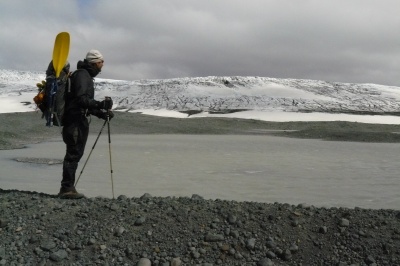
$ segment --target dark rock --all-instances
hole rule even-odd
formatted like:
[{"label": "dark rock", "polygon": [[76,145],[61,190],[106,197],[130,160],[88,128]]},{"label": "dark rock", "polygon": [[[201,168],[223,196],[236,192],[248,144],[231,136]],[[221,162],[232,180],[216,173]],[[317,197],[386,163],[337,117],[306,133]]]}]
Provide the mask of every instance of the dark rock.
[{"label": "dark rock", "polygon": [[237,238],[241,235],[240,234],[238,230],[234,230],[232,231],[231,231],[229,235],[233,237],[233,238]]},{"label": "dark rock", "polygon": [[170,266],[181,266],[182,264],[182,260],[181,262],[180,258],[173,258],[171,261]]},{"label": "dark rock", "polygon": [[271,251],[267,251],[266,255],[267,257],[267,258],[271,259],[275,259],[277,257],[275,253]]},{"label": "dark rock", "polygon": [[147,258],[142,258],[138,261],[137,266],[151,266],[151,261]]},{"label": "dark rock", "polygon": [[193,194],[191,198],[194,200],[203,200],[205,199],[201,196],[197,194]]},{"label": "dark rock", "polygon": [[348,220],[344,218],[343,217],[340,221],[339,226],[344,227],[349,227],[350,223],[349,220]]},{"label": "dark rock", "polygon": [[127,196],[123,195],[120,195],[120,197],[119,195],[117,199],[121,201],[126,201],[128,199]]},{"label": "dark rock", "polygon": [[0,259],[4,259],[6,254],[5,248],[0,246]]},{"label": "dark rock", "polygon": [[270,239],[271,240],[267,240],[266,245],[268,248],[272,248],[272,249],[276,247],[277,246],[275,242],[276,241],[274,241]]},{"label": "dark rock", "polygon": [[376,262],[374,258],[372,256],[368,256],[365,260],[365,264],[366,262],[369,266],[370,265]]},{"label": "dark rock", "polygon": [[209,233],[205,236],[204,240],[208,242],[215,242],[222,241],[224,240],[224,236],[222,235]]},{"label": "dark rock", "polygon": [[288,250],[286,250],[281,254],[281,258],[285,261],[289,261],[292,257],[292,255],[290,251],[291,250],[286,249]]},{"label": "dark rock", "polygon": [[237,217],[234,215],[230,214],[228,217],[227,222],[228,220],[228,223],[232,225],[236,223],[237,221]]},{"label": "dark rock", "polygon": [[323,226],[319,228],[319,232],[323,234],[326,234],[328,232],[328,228],[325,226]]},{"label": "dark rock", "polygon": [[142,199],[151,199],[152,197],[153,196],[148,193],[146,193],[144,194],[139,198]]},{"label": "dark rock", "polygon": [[0,228],[5,228],[9,223],[6,219],[2,218],[0,218]]},{"label": "dark rock", "polygon": [[257,266],[274,266],[275,264],[270,259],[266,258],[263,258],[257,262]]},{"label": "dark rock", "polygon": [[40,248],[45,251],[51,251],[57,247],[55,246],[57,246],[55,242],[48,240],[46,240],[41,243]]},{"label": "dark rock", "polygon": [[109,210],[117,211],[119,209],[119,205],[118,205],[114,203],[112,203],[109,208],[111,209]]},{"label": "dark rock", "polygon": [[50,258],[52,261],[59,262],[67,258],[68,257],[68,253],[64,250],[59,250],[55,252],[53,252],[50,256]]},{"label": "dark rock", "polygon": [[250,238],[252,239],[248,239],[246,243],[246,245],[247,249],[252,250],[255,248],[256,239],[254,238]]},{"label": "dark rock", "polygon": [[[116,228],[114,232],[114,236],[120,237],[125,231],[125,227],[124,229],[121,225],[120,227]],[[137,224],[135,223],[135,225],[139,225]]]},{"label": "dark rock", "polygon": [[292,254],[293,254],[299,251],[299,248],[296,244],[292,244],[289,249]]},{"label": "dark rock", "polygon": [[143,225],[146,221],[146,218],[144,217],[139,217],[139,218],[135,220],[134,225],[139,226]]}]

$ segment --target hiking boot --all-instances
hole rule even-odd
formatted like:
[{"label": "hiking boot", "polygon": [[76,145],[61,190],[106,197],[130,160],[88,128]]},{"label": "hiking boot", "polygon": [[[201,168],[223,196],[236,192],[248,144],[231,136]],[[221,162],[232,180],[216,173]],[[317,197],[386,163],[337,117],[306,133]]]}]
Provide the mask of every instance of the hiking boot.
[{"label": "hiking boot", "polygon": [[61,188],[59,194],[58,193],[59,198],[64,199],[78,199],[85,198],[84,194],[78,193],[75,188],[68,190]]}]

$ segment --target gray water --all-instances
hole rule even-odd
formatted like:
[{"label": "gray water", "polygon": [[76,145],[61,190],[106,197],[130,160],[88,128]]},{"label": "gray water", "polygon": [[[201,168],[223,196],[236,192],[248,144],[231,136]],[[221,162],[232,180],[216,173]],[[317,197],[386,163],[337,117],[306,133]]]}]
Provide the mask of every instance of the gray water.
[{"label": "gray water", "polygon": [[[351,207],[400,209],[399,160],[400,144],[361,143],[351,142],[334,142],[285,138],[268,136],[204,135],[112,135],[111,150],[114,188],[115,196],[124,195],[131,197],[138,197],[146,193],[156,196],[190,196],[197,193],[207,199],[222,199],[243,201],[274,202],[296,204],[303,203],[328,207],[336,206]],[[60,138],[50,142],[32,145],[25,149],[0,151],[1,188],[36,191],[53,194],[58,193],[61,179],[62,168],[61,164],[42,164],[15,162],[15,158],[30,157],[63,160],[65,147]],[[106,134],[101,136],[84,170],[77,187],[79,191],[90,197],[101,196],[112,197],[112,189],[108,138]],[[78,169],[78,175],[93,145],[96,136],[91,136],[88,141],[85,154]]]}]

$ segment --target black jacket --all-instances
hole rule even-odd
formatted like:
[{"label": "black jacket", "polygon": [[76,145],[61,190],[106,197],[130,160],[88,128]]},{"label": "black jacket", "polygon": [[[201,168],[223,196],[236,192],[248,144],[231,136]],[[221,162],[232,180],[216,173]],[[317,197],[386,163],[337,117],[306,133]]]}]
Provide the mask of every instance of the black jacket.
[{"label": "black jacket", "polygon": [[96,113],[94,112],[100,109],[100,102],[94,99],[94,82],[93,78],[100,72],[98,70],[93,68],[86,60],[82,61],[79,61],[77,65],[77,70],[72,74],[71,79],[71,92],[67,94],[66,105],[66,109],[64,117],[67,120],[75,119],[74,118],[79,115],[85,115],[89,112]]}]

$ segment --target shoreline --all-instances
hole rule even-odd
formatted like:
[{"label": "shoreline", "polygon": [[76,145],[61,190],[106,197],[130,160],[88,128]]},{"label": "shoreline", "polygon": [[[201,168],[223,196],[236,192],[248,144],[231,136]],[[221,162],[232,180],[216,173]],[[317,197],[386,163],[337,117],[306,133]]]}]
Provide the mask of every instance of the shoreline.
[{"label": "shoreline", "polygon": [[[387,143],[400,143],[400,125],[371,124],[335,121],[331,122],[268,122],[259,120],[230,118],[194,118],[188,119],[153,116],[136,113],[116,112],[115,117],[111,122],[111,134],[205,134],[218,135],[231,134],[254,135],[272,135],[286,137],[313,139],[319,139],[331,141],[345,141]],[[61,135],[61,129],[57,127],[47,128],[40,112],[36,112],[12,113],[6,113],[0,114],[0,122],[3,126],[0,132],[0,150],[23,148],[26,144],[38,143]],[[90,134],[97,134],[103,123],[99,118],[91,117]]]}]

